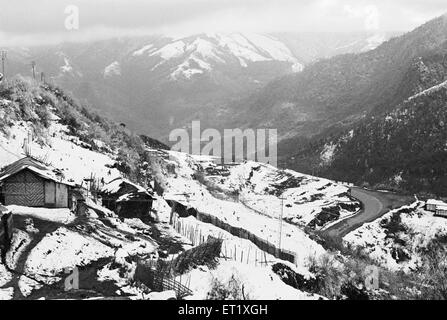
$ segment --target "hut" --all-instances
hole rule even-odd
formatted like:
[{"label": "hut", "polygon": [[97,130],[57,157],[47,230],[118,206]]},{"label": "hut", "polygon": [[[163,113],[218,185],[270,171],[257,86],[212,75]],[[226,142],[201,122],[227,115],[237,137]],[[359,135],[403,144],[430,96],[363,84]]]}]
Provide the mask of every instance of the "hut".
[{"label": "hut", "polygon": [[447,217],[447,204],[443,204],[445,205],[438,205],[436,208],[435,214],[438,216]]},{"label": "hut", "polygon": [[152,190],[148,190],[124,178],[116,178],[102,187],[99,193],[102,199],[102,205],[107,208],[113,211],[120,216],[128,218],[148,216],[151,212],[153,199],[154,199]]},{"label": "hut", "polygon": [[32,207],[67,208],[71,208],[71,192],[74,184],[65,180],[61,172],[47,164],[30,157],[25,157],[5,167],[0,173],[0,188],[5,205],[16,205]]},{"label": "hut", "polygon": [[426,209],[427,211],[436,212],[439,206],[443,207],[446,206],[447,206],[447,203],[444,202],[439,200],[434,199],[430,199],[426,201]]}]

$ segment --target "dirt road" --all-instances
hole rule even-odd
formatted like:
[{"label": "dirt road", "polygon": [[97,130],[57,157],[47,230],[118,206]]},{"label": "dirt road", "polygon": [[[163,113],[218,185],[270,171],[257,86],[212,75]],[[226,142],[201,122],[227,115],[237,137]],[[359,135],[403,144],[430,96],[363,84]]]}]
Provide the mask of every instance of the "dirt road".
[{"label": "dirt road", "polygon": [[352,188],[352,196],[359,200],[363,204],[363,208],[359,213],[336,224],[321,232],[323,236],[335,239],[340,239],[350,232],[360,227],[365,223],[371,222],[380,217],[390,210],[412,203],[415,199],[410,196],[404,196],[389,192],[383,192],[368,190],[360,188]]}]

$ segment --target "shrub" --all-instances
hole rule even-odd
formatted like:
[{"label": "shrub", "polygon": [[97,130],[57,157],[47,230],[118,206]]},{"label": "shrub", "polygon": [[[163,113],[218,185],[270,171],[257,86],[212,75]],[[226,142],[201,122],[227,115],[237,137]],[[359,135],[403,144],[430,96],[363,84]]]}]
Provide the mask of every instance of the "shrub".
[{"label": "shrub", "polygon": [[243,283],[233,274],[228,281],[224,282],[215,277],[211,280],[211,288],[207,295],[207,300],[250,300],[249,294],[245,291],[245,287]]},{"label": "shrub", "polygon": [[447,300],[447,251],[444,245],[436,240],[435,240],[423,251],[423,270],[421,270],[421,296],[423,299],[436,300]]},{"label": "shrub", "polygon": [[176,274],[182,274],[191,269],[197,266],[205,265],[213,269],[217,264],[217,259],[220,255],[222,246],[222,239],[209,239],[208,241],[198,246],[186,251],[182,253],[173,261],[172,266],[172,271]]},{"label": "shrub", "polygon": [[406,229],[404,225],[403,225],[401,221],[400,212],[396,212],[387,220],[382,220],[381,223],[381,227],[383,227],[384,228],[387,235],[387,237],[393,237],[397,235],[398,233],[406,231]]},{"label": "shrub", "polygon": [[311,277],[307,279],[302,275],[297,273],[288,266],[282,263],[277,263],[272,266],[272,271],[278,275],[284,283],[292,287],[305,292],[317,293],[320,286],[319,279]]}]

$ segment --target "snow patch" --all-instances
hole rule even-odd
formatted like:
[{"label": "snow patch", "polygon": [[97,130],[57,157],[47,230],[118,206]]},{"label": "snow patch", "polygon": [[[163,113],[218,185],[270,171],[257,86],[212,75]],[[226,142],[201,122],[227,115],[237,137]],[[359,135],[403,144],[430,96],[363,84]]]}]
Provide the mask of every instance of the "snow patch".
[{"label": "snow patch", "polygon": [[154,51],[153,44],[149,44],[149,45],[144,46],[140,49],[132,53],[134,54],[131,55],[136,56],[140,56],[146,53],[150,53]]},{"label": "snow patch", "polygon": [[427,89],[407,99],[407,101],[411,101],[419,97],[425,96],[437,91],[444,89],[447,89],[447,79],[446,81]]},{"label": "snow patch", "polygon": [[118,61],[114,61],[114,62],[107,66],[104,70],[104,77],[106,78],[114,76],[120,76],[121,74],[121,67]]},{"label": "snow patch", "polygon": [[331,143],[327,144],[325,144],[325,145],[322,152],[321,153],[320,158],[324,165],[330,164],[332,160],[335,153],[336,147],[337,149],[337,144]]}]

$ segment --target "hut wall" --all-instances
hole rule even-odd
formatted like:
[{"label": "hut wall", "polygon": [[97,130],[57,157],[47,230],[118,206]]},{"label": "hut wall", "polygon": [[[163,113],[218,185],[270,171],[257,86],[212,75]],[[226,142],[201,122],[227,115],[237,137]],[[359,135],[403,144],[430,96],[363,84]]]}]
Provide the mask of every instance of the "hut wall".
[{"label": "hut wall", "polygon": [[24,170],[4,180],[4,188],[5,205],[17,205],[33,207],[40,207],[45,205],[44,180],[29,170]]}]

